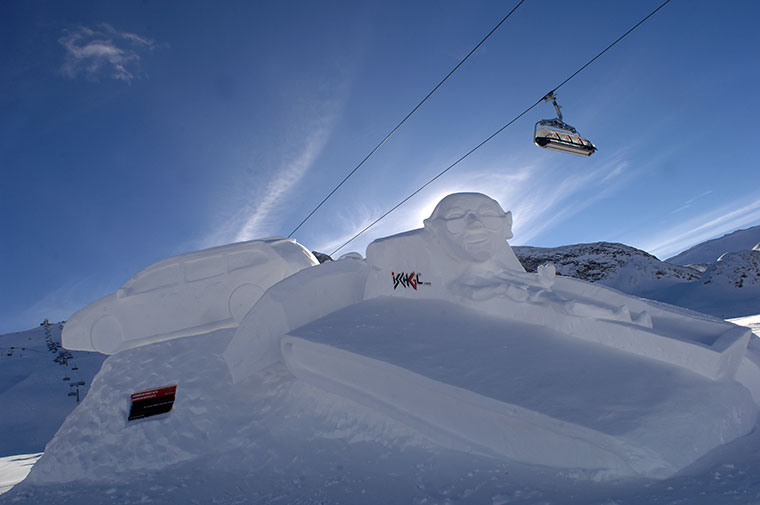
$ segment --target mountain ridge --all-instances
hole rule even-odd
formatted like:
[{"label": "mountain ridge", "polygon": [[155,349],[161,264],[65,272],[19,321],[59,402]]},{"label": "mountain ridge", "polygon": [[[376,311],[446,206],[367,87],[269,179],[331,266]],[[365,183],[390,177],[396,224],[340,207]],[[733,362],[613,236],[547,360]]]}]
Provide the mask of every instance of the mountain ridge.
[{"label": "mountain ridge", "polygon": [[720,237],[697,244],[676,255],[664,260],[666,262],[683,266],[688,265],[711,264],[716,261],[725,253],[736,252],[746,250],[750,250],[760,244],[760,225],[738,230],[724,235]]},{"label": "mountain ridge", "polygon": [[600,242],[576,244],[550,248],[544,248],[528,246],[516,246],[512,248],[528,272],[535,271],[538,266],[545,263],[554,263],[558,274],[610,286],[630,294],[636,294],[641,291],[648,289],[653,281],[689,282],[698,280],[701,274],[698,270],[683,266],[669,264],[642,250],[624,244],[601,241]]},{"label": "mountain ridge", "polygon": [[[742,247],[748,243],[747,237],[754,237],[755,230],[760,233],[760,226],[745,230],[752,233],[738,235],[742,240],[736,241],[737,234],[728,234],[729,239],[722,241],[707,241],[713,243],[706,249],[695,246],[689,250],[702,254],[711,251],[722,250],[713,262],[687,266],[661,260],[646,252],[621,243],[601,242],[569,245],[552,248],[517,246],[512,248],[527,271],[533,271],[542,264],[553,263],[559,274],[601,284],[629,294],[680,306],[722,318],[741,317],[760,313],[760,248],[731,250],[723,250],[729,247]],[[699,258],[699,256],[682,256],[686,258]]]}]

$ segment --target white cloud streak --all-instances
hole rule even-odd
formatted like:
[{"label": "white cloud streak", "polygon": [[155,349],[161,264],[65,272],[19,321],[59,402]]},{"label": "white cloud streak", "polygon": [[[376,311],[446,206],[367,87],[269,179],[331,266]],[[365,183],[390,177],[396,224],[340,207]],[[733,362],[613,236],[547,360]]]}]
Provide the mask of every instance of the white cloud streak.
[{"label": "white cloud streak", "polygon": [[[554,163],[550,160],[532,164],[523,164],[513,161],[506,163],[502,160],[478,170],[459,174],[456,179],[450,180],[416,197],[338,253],[353,251],[363,252],[369,242],[375,238],[420,227],[423,219],[428,217],[439,200],[448,194],[456,192],[480,192],[488,195],[500,202],[504,210],[512,210],[515,219],[513,243],[525,244],[546,230],[563,222],[598,200],[607,197],[632,174],[627,174],[628,163],[621,154],[593,170],[559,176],[557,170],[551,170]],[[374,218],[366,217],[358,222],[347,223],[352,231],[342,233],[341,239],[323,238],[324,251],[328,253],[368,225]],[[570,206],[567,201],[582,194],[588,196]],[[373,215],[378,216],[383,212],[377,209]],[[504,166],[512,167],[505,171]]]},{"label": "white cloud streak", "polygon": [[86,292],[92,285],[97,284],[96,290],[106,294],[109,288],[102,286],[94,276],[82,276],[76,280],[48,290],[45,295],[24,309],[14,313],[0,321],[0,334],[17,331],[23,331],[34,327],[46,317],[52,322],[66,320],[75,312],[93,300],[90,293]]},{"label": "white cloud streak", "polygon": [[[600,200],[608,197],[622,182],[628,163],[624,161],[617,160],[587,172],[568,174],[564,178],[551,181],[545,181],[540,185],[529,183],[522,186],[519,190],[518,196],[513,207],[515,218],[515,242],[522,244],[528,243],[546,231],[566,221]],[[582,194],[585,197],[570,204],[570,200]]]},{"label": "white cloud streak", "polygon": [[[357,210],[356,209],[349,215],[339,215],[338,217],[341,222],[340,228],[346,230],[342,235],[325,238],[320,241],[315,242],[314,250],[330,254],[354,236],[359,231],[363,229],[375,220],[377,215],[381,214],[382,209],[369,209],[367,206]],[[352,251],[359,252],[363,254],[367,244],[371,241],[369,233],[367,237],[363,236],[339,251],[336,255],[336,259],[342,255]],[[380,231],[372,229],[376,234]]]},{"label": "white cloud streak", "polygon": [[264,197],[254,206],[243,210],[243,222],[235,236],[234,241],[245,241],[268,234],[272,224],[272,216],[281,206],[283,200],[287,194],[303,177],[321,153],[332,132],[332,120],[327,120],[308,134],[303,148],[297,158],[286,163],[277,173],[267,186]]},{"label": "white cloud streak", "polygon": [[[262,151],[256,155],[255,162],[245,163],[248,168],[247,175],[241,175],[236,188],[226,199],[233,207],[220,216],[214,230],[200,241],[204,247],[237,241],[284,235],[283,220],[290,219],[299,202],[294,199],[293,193],[322,155],[341,117],[342,111],[349,94],[351,69],[355,66],[349,58],[338,60],[327,76],[320,76],[315,81],[314,76],[307,76],[301,83],[284,85],[293,95],[282,108],[275,126],[279,137],[285,140],[257,146]],[[279,89],[283,86],[280,82],[274,83]]]},{"label": "white cloud streak", "polygon": [[690,199],[687,201],[680,207],[672,211],[671,214],[675,214],[691,207],[694,202],[708,195],[712,194],[712,190],[708,190],[700,195]]},{"label": "white cloud streak", "polygon": [[760,223],[760,199],[738,205],[725,206],[705,212],[660,232],[648,239],[639,247],[663,259],[668,258],[698,243],[711,239],[738,229],[748,227]]},{"label": "white cloud streak", "polygon": [[86,27],[80,27],[75,30],[66,30],[58,41],[66,50],[64,62],[61,68],[63,75],[73,79],[81,75],[92,80],[97,80],[106,77],[130,83],[139,71],[139,64],[141,60],[141,53],[151,50],[154,45],[153,41],[144,37],[131,33],[118,31],[108,24],[102,23],[94,29]]}]

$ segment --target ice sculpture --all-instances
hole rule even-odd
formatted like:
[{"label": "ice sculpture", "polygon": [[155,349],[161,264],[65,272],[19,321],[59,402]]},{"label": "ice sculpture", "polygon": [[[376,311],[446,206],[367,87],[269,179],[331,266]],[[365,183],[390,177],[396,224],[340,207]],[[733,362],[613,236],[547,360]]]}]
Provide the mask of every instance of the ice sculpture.
[{"label": "ice sculpture", "polygon": [[160,261],[139,272],[117,291],[94,302],[72,315],[64,326],[62,340],[64,347],[74,350],[97,351],[108,355],[125,349],[184,336],[199,334],[226,327],[234,327],[270,286],[298,271],[318,264],[315,257],[293,239],[271,238],[237,243],[184,254]]}]

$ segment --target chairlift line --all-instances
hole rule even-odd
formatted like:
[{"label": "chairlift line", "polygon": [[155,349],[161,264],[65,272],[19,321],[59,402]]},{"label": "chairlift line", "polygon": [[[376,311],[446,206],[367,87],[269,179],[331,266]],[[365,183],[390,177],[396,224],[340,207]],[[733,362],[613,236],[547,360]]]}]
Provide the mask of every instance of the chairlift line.
[{"label": "chairlift line", "polygon": [[561,112],[561,107],[557,102],[556,94],[552,91],[545,96],[541,101],[551,101],[555,108],[558,117],[554,119],[544,119],[537,122],[534,127],[533,141],[537,146],[562,152],[584,156],[591,156],[597,149],[595,145],[581,136],[575,128],[563,121],[563,116]]}]

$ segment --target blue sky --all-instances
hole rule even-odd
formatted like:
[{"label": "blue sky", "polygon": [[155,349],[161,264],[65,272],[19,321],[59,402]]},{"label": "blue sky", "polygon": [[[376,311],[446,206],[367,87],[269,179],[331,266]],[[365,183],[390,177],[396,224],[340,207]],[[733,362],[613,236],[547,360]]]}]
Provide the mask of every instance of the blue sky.
[{"label": "blue sky", "polygon": [[[0,4],[0,213],[0,333],[28,328],[47,318],[58,320],[118,287],[143,267],[171,255],[238,240],[288,234],[307,214],[517,2],[476,2],[37,2],[11,1]],[[602,240],[623,242],[666,258],[700,241],[760,223],[760,173],[752,122],[760,110],[755,91],[760,75],[760,37],[756,28],[760,4],[751,0],[728,3],[675,0],[558,92],[565,119],[600,148],[590,159],[538,149],[530,142],[534,122],[555,116],[552,106],[543,103],[343,251],[361,251],[375,238],[418,227],[441,196],[458,190],[488,193],[514,214],[514,245],[552,246]],[[329,252],[540,98],[662,2],[658,0],[569,2],[528,0],[294,236],[308,248]]]}]

